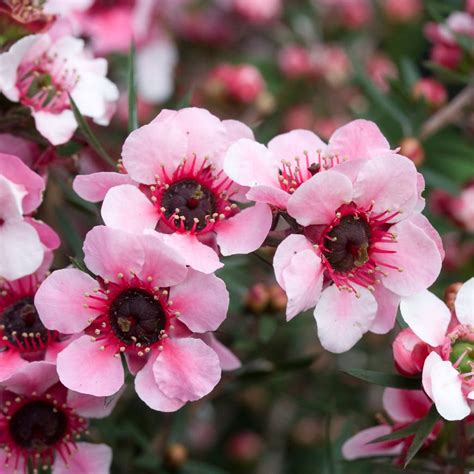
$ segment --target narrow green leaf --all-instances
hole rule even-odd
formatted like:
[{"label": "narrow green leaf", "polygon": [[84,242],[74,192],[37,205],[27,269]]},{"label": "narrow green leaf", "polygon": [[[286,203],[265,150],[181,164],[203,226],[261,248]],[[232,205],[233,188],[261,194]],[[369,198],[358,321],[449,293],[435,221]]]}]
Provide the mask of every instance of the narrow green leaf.
[{"label": "narrow green leaf", "polygon": [[400,439],[415,434],[419,427],[422,420],[420,420],[404,428],[395,431],[391,433],[377,438],[369,442],[368,444],[371,444]]},{"label": "narrow green leaf", "polygon": [[178,102],[176,106],[177,109],[188,107],[191,105],[191,101],[193,93],[193,89],[191,88]]},{"label": "narrow green leaf", "polygon": [[414,438],[408,450],[405,461],[404,467],[407,467],[410,462],[422,446],[424,442],[431,432],[437,422],[440,420],[440,416],[437,411],[435,405],[433,405],[430,410],[426,417],[421,420],[417,430],[416,430]]},{"label": "narrow green leaf", "polygon": [[89,144],[106,163],[115,167],[116,163],[110,156],[102,146],[99,141],[94,134],[87,123],[70,94],[69,98],[75,118],[78,124],[81,131]]},{"label": "narrow green leaf", "polygon": [[131,132],[139,127],[138,123],[137,110],[136,92],[135,75],[135,45],[133,41],[131,42],[128,61],[128,126],[129,132]]},{"label": "narrow green leaf", "polygon": [[346,369],[342,371],[354,377],[367,382],[386,387],[390,387],[402,389],[417,390],[421,389],[421,378],[411,378],[402,376],[402,375],[386,373],[362,369]]}]

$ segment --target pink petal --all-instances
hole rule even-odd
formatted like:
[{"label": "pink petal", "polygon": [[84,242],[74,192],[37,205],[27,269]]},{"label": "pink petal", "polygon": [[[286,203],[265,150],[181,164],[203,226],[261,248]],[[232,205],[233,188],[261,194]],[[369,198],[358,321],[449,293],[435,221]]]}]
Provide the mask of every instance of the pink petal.
[{"label": "pink petal", "polygon": [[403,446],[400,442],[393,442],[371,443],[370,442],[382,436],[388,435],[392,432],[392,428],[387,425],[382,425],[373,427],[363,430],[345,442],[342,448],[342,454],[345,459],[350,461],[361,458],[376,456],[393,456],[401,454]]},{"label": "pink petal", "polygon": [[86,473],[103,474],[109,474],[112,462],[112,449],[108,446],[104,444],[94,444],[82,442],[77,444],[77,451],[73,452],[72,456],[67,458],[67,463],[59,456],[57,456],[54,463],[53,470],[54,474],[82,474]]},{"label": "pink petal", "polygon": [[220,363],[222,370],[226,371],[230,371],[235,370],[241,367],[241,363],[239,359],[235,355],[235,354],[220,342],[216,338],[212,333],[201,334],[200,338],[215,351],[219,358]]},{"label": "pink petal", "polygon": [[222,255],[247,254],[256,250],[262,245],[270,230],[272,222],[272,212],[269,206],[263,203],[258,203],[253,206],[244,209],[231,218],[218,223],[216,226],[216,239]]},{"label": "pink petal", "polygon": [[391,291],[385,288],[381,283],[375,286],[374,296],[377,303],[377,312],[374,320],[370,328],[370,331],[377,334],[386,334],[394,327],[398,308],[400,301],[400,297]]},{"label": "pink petal", "polygon": [[352,202],[352,197],[353,189],[351,181],[344,175],[333,170],[329,170],[317,174],[300,186],[288,200],[288,213],[297,220],[300,225],[307,226],[313,224],[328,224],[335,218],[335,214],[337,210],[342,204]]},{"label": "pink petal", "polygon": [[286,288],[283,276],[284,270],[290,265],[292,260],[295,255],[306,250],[313,250],[313,247],[309,240],[304,236],[299,234],[292,234],[284,239],[277,248],[274,256],[273,263],[276,279],[279,285],[284,289]]},{"label": "pink petal", "polygon": [[281,209],[285,210],[287,206],[288,199],[290,198],[290,194],[286,192],[281,189],[264,185],[260,185],[255,187],[250,188],[246,195],[247,199],[254,201],[269,204]]},{"label": "pink petal", "polygon": [[69,390],[67,396],[67,404],[79,415],[86,418],[97,418],[97,419],[106,417],[110,415],[117,403],[123,391],[123,389],[110,397],[100,397],[84,394]]},{"label": "pink petal", "polygon": [[0,275],[8,280],[12,280],[17,279],[34,272],[40,267],[44,257],[44,250],[42,244],[36,231],[30,224],[16,220],[14,221],[6,221],[0,227]]},{"label": "pink petal", "polygon": [[131,133],[125,141],[122,151],[122,156],[124,165],[131,178],[140,183],[151,185],[155,183],[155,176],[161,176],[163,164],[167,171],[172,173],[186,155],[188,139],[181,129],[164,122],[153,122],[149,124],[141,127]]},{"label": "pink petal", "polygon": [[341,353],[351,349],[370,328],[374,320],[377,310],[377,304],[375,298],[369,291],[364,288],[356,288],[361,297],[357,298],[354,293],[346,290],[339,290],[335,284],[324,289],[314,312],[315,317],[318,329],[318,335],[322,346],[329,351],[336,353]]},{"label": "pink petal", "polygon": [[21,220],[23,212],[22,201],[26,195],[26,191],[24,187],[20,185],[17,185],[0,174],[0,201],[2,205],[0,209],[0,218],[5,221],[12,220]]},{"label": "pink petal", "polygon": [[113,172],[99,172],[85,175],[79,175],[74,179],[73,186],[74,191],[82,198],[91,202],[98,202],[103,201],[109,189],[120,185],[127,184],[134,185],[135,183],[128,174]]},{"label": "pink petal", "polygon": [[194,236],[186,234],[175,234],[163,235],[164,242],[174,248],[183,259],[184,259],[185,263],[195,269],[204,273],[212,273],[223,266],[214,250],[210,247],[202,243]]},{"label": "pink petal", "polygon": [[308,249],[300,252],[293,256],[289,265],[283,270],[282,275],[286,292],[288,297],[288,301],[286,311],[287,322],[300,313],[309,309],[315,306],[320,296],[323,282],[323,274],[324,268],[319,257],[315,253],[313,249]]},{"label": "pink petal", "polygon": [[146,403],[151,408],[163,412],[173,412],[181,408],[186,402],[177,399],[169,398],[159,389],[153,372],[153,365],[156,359],[150,357],[150,359],[141,371],[137,375],[135,378],[135,390],[140,399]]},{"label": "pink petal", "polygon": [[130,185],[122,185],[111,188],[107,193],[102,204],[101,214],[105,224],[108,226],[132,232],[142,233],[146,229],[154,229],[158,221],[158,213],[155,207],[141,191],[137,187]]},{"label": "pink petal", "polygon": [[58,377],[55,365],[44,361],[30,362],[26,365],[18,372],[8,379],[8,389],[16,394],[31,396],[32,391],[36,391],[38,394],[42,394],[52,386],[58,382]]},{"label": "pink petal", "polygon": [[252,129],[242,122],[235,120],[230,119],[228,120],[222,120],[222,125],[226,128],[228,142],[231,143],[243,138],[254,140],[254,135]]},{"label": "pink petal", "polygon": [[25,217],[25,221],[33,227],[36,231],[44,247],[48,250],[56,250],[61,244],[61,242],[58,235],[50,226],[43,222],[29,217]]},{"label": "pink petal", "polygon": [[166,287],[176,285],[184,280],[187,274],[187,270],[184,260],[176,250],[164,243],[160,235],[156,232],[152,231],[153,232],[139,237],[139,241],[143,247],[144,255],[144,263],[140,273],[143,279],[151,277],[154,286]]},{"label": "pink petal", "polygon": [[14,350],[7,349],[7,350],[0,351],[0,382],[3,382],[16,373],[22,370],[29,363],[25,360],[24,360],[18,352]]},{"label": "pink petal", "polygon": [[97,286],[97,282],[87,274],[77,269],[68,268],[55,271],[42,283],[35,296],[35,305],[39,316],[44,325],[49,329],[53,329],[65,334],[71,334],[80,332],[90,324],[89,319],[98,316],[97,310],[83,306],[87,302],[85,294],[93,291]]},{"label": "pink petal", "polygon": [[[354,184],[354,194],[353,199],[360,207],[368,208],[373,201],[373,213],[380,213],[389,210],[390,213],[398,211],[403,211],[403,213],[409,213],[415,206],[418,200],[417,181],[417,173],[416,168],[411,160],[399,155],[390,155],[367,161],[360,171]],[[391,221],[400,220],[400,216],[398,216]]]},{"label": "pink petal", "polygon": [[226,316],[229,303],[229,295],[223,281],[214,275],[204,274],[190,269],[187,278],[181,283],[175,286],[170,289],[170,298],[173,302],[172,308],[180,313],[179,320],[183,323],[193,332],[204,332],[216,330],[224,320]]},{"label": "pink petal", "polygon": [[277,136],[268,143],[268,149],[277,156],[279,160],[292,161],[298,156],[303,167],[306,162],[305,154],[308,155],[310,165],[314,163],[319,164],[319,155],[323,156],[327,146],[314,132],[308,130],[298,129]]},{"label": "pink petal", "polygon": [[390,228],[390,232],[396,235],[397,244],[387,244],[379,243],[377,248],[397,251],[393,254],[383,254],[380,260],[384,263],[389,264],[401,269],[401,271],[383,268],[388,271],[388,276],[383,277],[383,285],[395,293],[404,296],[408,296],[419,292],[430,286],[437,278],[441,269],[441,258],[436,243],[421,229],[408,219],[398,223]]},{"label": "pink petal", "polygon": [[[432,352],[425,361],[425,366],[423,372],[423,384],[425,387],[425,368],[428,368],[431,381],[431,396],[440,415],[447,420],[451,421],[465,419],[471,412],[470,407],[463,394],[462,387],[462,380],[458,371],[452,366],[451,362],[442,360],[437,353]],[[431,361],[428,366],[427,361]]]},{"label": "pink petal", "polygon": [[379,154],[388,152],[390,149],[390,145],[376,124],[370,121],[359,119],[351,122],[335,131],[331,137],[328,144],[328,154],[338,156],[342,159],[347,159],[351,160],[373,158]]},{"label": "pink petal", "polygon": [[419,293],[401,299],[400,310],[403,318],[408,325],[418,337],[431,346],[435,347],[443,344],[445,340],[446,334],[451,318],[451,313],[445,303],[436,296],[427,290],[424,290]]},{"label": "pink petal", "polygon": [[435,228],[431,224],[425,216],[417,212],[415,212],[410,215],[410,221],[414,224],[421,228],[435,243],[438,249],[440,256],[441,260],[444,260],[445,256],[445,252],[443,246],[442,240],[439,234]]},{"label": "pink petal", "polygon": [[424,417],[428,412],[432,404],[428,398],[422,390],[403,390],[391,388],[385,388],[383,396],[383,406],[388,415],[397,423],[412,423]]},{"label": "pink petal", "polygon": [[57,368],[60,380],[66,387],[77,392],[101,397],[115,394],[124,385],[124,372],[120,358],[115,357],[115,348],[107,347],[103,350],[100,350],[101,342],[92,342],[90,336],[81,336],[70,344],[69,346],[58,355],[57,362]]},{"label": "pink petal", "polygon": [[216,353],[206,344],[202,340],[190,338],[182,339],[167,339],[164,345],[164,349],[154,363],[153,372],[159,388],[167,397],[178,399],[185,402],[197,400],[208,394],[219,382],[221,375],[221,369],[219,359]]},{"label": "pink petal", "polygon": [[93,273],[102,277],[113,281],[117,281],[119,273],[129,276],[130,272],[140,273],[144,263],[145,255],[140,236],[106,226],[95,226],[86,236],[83,247],[85,256],[84,261],[87,266]]},{"label": "pink petal", "polygon": [[32,112],[38,132],[44,137],[53,145],[60,145],[65,143],[71,139],[77,127],[77,123],[71,110],[68,109],[56,114],[44,111]]},{"label": "pink petal", "polygon": [[457,319],[463,324],[470,325],[474,325],[474,278],[471,278],[465,282],[458,292],[455,301],[455,311]]},{"label": "pink petal", "polygon": [[280,189],[280,185],[278,180],[279,172],[280,160],[263,145],[249,139],[242,139],[231,145],[227,151],[224,160],[224,169],[227,175],[234,181],[241,185],[253,187],[258,186],[266,186]]},{"label": "pink petal", "polygon": [[29,214],[35,210],[40,204],[42,200],[42,194],[45,188],[45,182],[39,175],[31,170],[22,160],[15,156],[8,154],[0,153],[0,174],[12,182],[16,184],[24,187],[27,193],[22,202],[23,214]]}]

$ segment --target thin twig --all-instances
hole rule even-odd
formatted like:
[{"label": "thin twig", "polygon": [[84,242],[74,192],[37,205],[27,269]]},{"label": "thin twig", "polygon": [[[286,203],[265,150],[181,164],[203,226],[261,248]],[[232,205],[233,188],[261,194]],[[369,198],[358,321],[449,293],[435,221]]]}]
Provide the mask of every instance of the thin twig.
[{"label": "thin twig", "polygon": [[422,127],[419,136],[423,140],[432,135],[442,128],[451,123],[457,118],[458,118],[461,111],[468,105],[474,105],[474,84],[470,84],[465,88],[452,100],[429,119],[425,123]]}]

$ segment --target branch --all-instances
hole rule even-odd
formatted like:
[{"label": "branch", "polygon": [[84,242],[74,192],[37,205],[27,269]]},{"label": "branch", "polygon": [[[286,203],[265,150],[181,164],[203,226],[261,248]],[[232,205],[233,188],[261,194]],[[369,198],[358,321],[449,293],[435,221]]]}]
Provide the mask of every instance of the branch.
[{"label": "branch", "polygon": [[423,140],[434,134],[439,130],[455,120],[459,115],[463,108],[470,104],[474,106],[474,85],[471,84],[465,88],[451,101],[425,122],[421,129],[419,137]]}]

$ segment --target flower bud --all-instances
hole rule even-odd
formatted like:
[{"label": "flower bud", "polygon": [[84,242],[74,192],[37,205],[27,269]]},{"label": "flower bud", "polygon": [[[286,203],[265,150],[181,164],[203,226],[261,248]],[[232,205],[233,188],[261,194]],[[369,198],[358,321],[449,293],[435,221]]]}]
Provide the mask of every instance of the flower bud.
[{"label": "flower bud", "polygon": [[256,461],[260,455],[263,447],[262,438],[257,433],[250,431],[242,431],[233,435],[228,441],[226,445],[226,452],[231,459],[239,463],[246,464],[250,464]]},{"label": "flower bud", "polygon": [[268,287],[263,283],[257,283],[249,289],[245,299],[245,304],[249,311],[255,314],[259,314],[265,311],[270,301],[270,295]]},{"label": "flower bud", "polygon": [[285,310],[288,300],[285,291],[277,284],[273,284],[275,285],[270,286],[269,291],[270,306],[274,311],[279,312]]},{"label": "flower bud", "polygon": [[415,99],[424,99],[429,106],[433,108],[437,108],[446,103],[447,99],[447,93],[446,89],[443,84],[436,80],[432,78],[422,78],[417,81],[414,85],[412,90],[412,94]]},{"label": "flower bud", "polygon": [[178,470],[187,461],[188,457],[188,453],[187,448],[183,445],[179,443],[173,443],[168,446],[165,451],[164,458],[164,464],[167,469],[174,471]]},{"label": "flower bud", "polygon": [[409,376],[418,374],[422,371],[424,362],[430,351],[430,347],[425,342],[418,338],[412,330],[408,328],[406,328],[399,333],[393,342],[392,348],[396,368],[401,374]]},{"label": "flower bud", "polygon": [[400,145],[401,149],[400,150],[400,154],[405,156],[412,160],[415,166],[419,167],[424,161],[425,154],[422,146],[420,142],[417,138],[411,137],[406,137],[401,141]]},{"label": "flower bud", "polygon": [[446,303],[446,304],[451,311],[454,312],[454,303],[458,292],[463,285],[463,283],[461,282],[457,282],[450,284],[445,290],[444,295],[444,299]]}]

